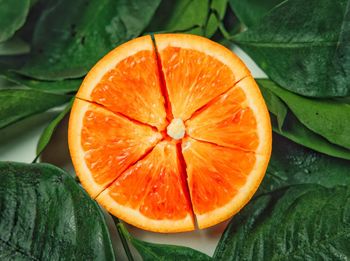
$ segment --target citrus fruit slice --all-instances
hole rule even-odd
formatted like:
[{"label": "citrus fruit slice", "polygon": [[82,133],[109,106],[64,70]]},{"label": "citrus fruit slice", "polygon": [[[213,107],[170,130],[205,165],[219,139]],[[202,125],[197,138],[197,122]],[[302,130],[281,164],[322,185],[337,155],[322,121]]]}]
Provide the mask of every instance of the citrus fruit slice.
[{"label": "citrus fruit slice", "polygon": [[120,115],[112,113],[100,106],[77,99],[76,99],[73,106],[70,119],[69,142],[71,156],[78,175],[83,186],[92,197],[96,196],[127,168],[138,160],[149,150],[153,148],[162,137],[162,135],[155,131],[149,126],[135,123]]},{"label": "citrus fruit slice", "polygon": [[[269,145],[270,139],[259,139],[258,134],[268,130],[263,127],[269,125],[269,117],[264,117],[260,118],[260,124],[257,124],[256,114],[260,114],[265,110],[263,102],[259,92],[259,89],[253,78],[250,76],[243,79],[227,92],[219,96],[200,110],[190,119],[186,121],[187,131],[189,136],[198,140],[210,142],[219,145],[259,153],[268,154]],[[265,136],[269,135],[267,132]]]},{"label": "citrus fruit slice", "polygon": [[149,124],[156,127],[161,130],[166,127],[166,114],[164,106],[164,100],[161,89],[156,57],[151,37],[147,36],[132,40],[112,51],[108,54],[95,65],[86,77],[82,85],[77,94],[77,97],[89,101],[95,102],[104,106],[111,111],[119,113],[138,121]]},{"label": "citrus fruit slice", "polygon": [[88,74],[80,88],[70,116],[69,129],[69,146],[74,166],[84,188],[108,211],[127,222],[143,229],[160,232],[180,232],[194,229],[196,220],[199,228],[215,225],[236,213],[248,202],[258,187],[265,173],[271,152],[271,129],[268,112],[260,92],[249,71],[236,55],[224,47],[207,39],[198,36],[178,34],[156,34],[153,43],[150,35],[135,39],[118,47],[102,58]]},{"label": "citrus fruit slice", "polygon": [[202,38],[184,34],[182,35],[155,35],[155,40],[161,64],[162,71],[166,82],[166,86],[173,117],[182,119],[184,121],[190,118],[193,113],[213,99],[235,85],[238,81],[249,74],[248,70],[238,57],[229,50],[214,42],[205,40]]},{"label": "citrus fruit slice", "polygon": [[187,166],[188,184],[191,195],[193,209],[196,215],[198,226],[204,228],[225,220],[238,211],[251,197],[262,180],[261,169],[266,167],[265,157],[255,153],[246,151],[219,146],[209,143],[198,141],[191,138],[186,138],[182,145],[182,151]]},{"label": "citrus fruit slice", "polygon": [[189,196],[187,190],[186,177],[181,168],[180,162],[175,143],[164,141],[155,146],[151,153],[124,172],[109,188],[104,191],[96,198],[98,202],[113,214],[125,220],[134,225],[155,231],[170,232],[193,230],[194,228],[192,213]]}]

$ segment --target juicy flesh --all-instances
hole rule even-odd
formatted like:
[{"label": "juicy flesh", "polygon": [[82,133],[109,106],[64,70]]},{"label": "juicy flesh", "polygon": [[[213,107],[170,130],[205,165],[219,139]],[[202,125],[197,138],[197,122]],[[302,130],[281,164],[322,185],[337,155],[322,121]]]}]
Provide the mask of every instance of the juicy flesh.
[{"label": "juicy flesh", "polygon": [[111,111],[121,113],[131,118],[156,127],[160,130],[164,129],[166,125],[166,114],[164,105],[165,101],[162,95],[155,52],[151,51],[138,51],[135,55],[128,57],[117,64],[114,69],[105,74],[99,83],[92,92],[90,98],[92,101],[103,105]]},{"label": "juicy flesh", "polygon": [[167,47],[159,53],[167,89],[172,112],[174,118],[181,118],[183,121],[189,119],[194,112],[206,104],[212,99],[232,87],[236,81],[231,69],[216,59],[199,51],[174,47]]},{"label": "juicy flesh", "polygon": [[152,219],[160,220],[165,219],[176,220],[185,218],[191,211],[191,207],[185,181],[185,174],[184,174],[178,158],[176,144],[168,142],[161,142],[143,159],[139,161],[120,176],[112,185],[109,189],[109,194],[115,201],[124,206],[139,210],[143,215]]},{"label": "juicy flesh", "polygon": [[[193,138],[214,143],[218,145],[250,151],[255,151],[259,143],[257,132],[257,123],[252,109],[248,106],[245,95],[242,89],[237,86],[231,89],[227,92],[221,95],[214,101],[206,107],[199,111],[190,119],[186,123],[188,135]],[[248,82],[252,80],[251,78],[245,78],[239,84],[243,82]]]},{"label": "juicy flesh", "polygon": [[[237,80],[230,69],[218,60],[198,51],[174,47],[167,47],[159,52],[161,65],[158,73],[156,56],[151,51],[141,51],[117,64],[114,69],[106,74],[90,95],[96,103],[103,104],[104,108],[94,105],[85,113],[81,138],[86,162],[97,184],[109,184],[107,188],[110,197],[119,204],[138,211],[150,219],[159,220],[168,219],[173,220],[182,219],[189,215],[206,213],[223,206],[235,197],[244,184],[256,161],[255,153],[259,140],[256,130],[257,124],[254,114],[241,87],[235,84]],[[162,94],[160,77],[163,72],[165,80],[165,86],[170,103],[167,109]],[[167,110],[171,110],[170,126],[166,119]]]},{"label": "juicy flesh", "polygon": [[93,176],[96,183],[102,185],[108,184],[116,178],[133,163],[139,159],[159,141],[162,137],[159,133],[154,131],[150,126],[142,125],[133,122],[122,116],[112,113],[101,107],[91,103],[83,118],[83,126],[81,136],[81,144],[85,154],[84,158],[87,165]]},{"label": "juicy flesh", "polygon": [[218,146],[208,143],[197,141],[189,138],[184,140],[182,147],[182,152],[186,163],[189,189],[191,193],[192,203],[195,214],[203,214],[225,205],[236,195],[241,187],[245,184],[247,177],[255,163],[255,153]]}]

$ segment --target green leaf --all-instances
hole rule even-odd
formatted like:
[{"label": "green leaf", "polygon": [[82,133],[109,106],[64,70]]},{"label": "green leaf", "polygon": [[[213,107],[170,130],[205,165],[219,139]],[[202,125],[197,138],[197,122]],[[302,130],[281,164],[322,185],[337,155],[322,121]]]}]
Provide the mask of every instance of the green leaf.
[{"label": "green leaf", "polygon": [[200,35],[204,35],[205,27],[209,13],[209,0],[180,0],[176,1],[162,1],[153,18],[150,24],[145,31],[149,32],[183,32]]},{"label": "green leaf", "polygon": [[320,99],[313,99],[300,96],[285,90],[277,85],[273,81],[262,79],[264,80],[258,80],[259,85],[271,91],[281,99],[282,99],[298,119],[302,123],[308,128],[318,134],[324,137],[331,142],[350,149],[350,105],[345,103],[337,102],[332,100]]},{"label": "green leaf", "polygon": [[17,30],[23,25],[26,19],[29,10],[30,4],[30,0],[0,0],[0,43],[5,41],[12,37]]},{"label": "green leaf", "polygon": [[322,185],[326,187],[333,187],[336,185],[350,185],[350,161],[332,157],[326,155],[306,148],[288,140],[277,134],[273,135],[273,145],[272,154],[266,174],[259,188],[258,193],[266,193],[289,185],[298,184],[313,183]]},{"label": "green leaf", "polygon": [[269,90],[270,89],[265,88],[263,84],[260,84],[260,89],[270,112],[272,113],[276,116],[277,120],[278,129],[281,131],[283,126],[284,121],[287,115],[288,109],[281,99],[276,95]]},{"label": "green leaf", "polygon": [[34,79],[24,76],[18,74],[14,72],[3,72],[0,76],[0,77],[5,79],[11,82],[30,88],[39,90],[44,91],[59,93],[65,93],[70,92],[77,91],[80,85],[81,85],[82,79],[72,79],[52,81],[43,81]]},{"label": "green leaf", "polygon": [[32,54],[26,64],[20,71],[24,75],[43,80],[60,80],[68,78],[77,78],[85,75],[90,68],[103,56],[112,49],[124,42],[139,35],[148,24],[161,0],[91,0],[93,1],[79,0],[74,1],[66,0],[60,0],[58,1],[51,1],[49,6],[42,14],[40,18],[34,34]]},{"label": "green leaf", "polygon": [[3,43],[0,43],[0,55],[17,55],[29,53],[30,49],[30,45],[18,37],[14,37]]},{"label": "green leaf", "polygon": [[57,126],[68,113],[70,110],[72,106],[74,99],[73,97],[71,101],[66,107],[65,107],[63,111],[59,113],[57,117],[52,121],[50,123],[45,129],[41,135],[37,145],[36,153],[38,157],[46,147],[50,141],[55,130]]},{"label": "green leaf", "polygon": [[225,231],[214,254],[214,260],[246,260],[269,260],[347,260],[350,255],[350,187],[343,187],[327,188],[315,185],[299,185],[258,197],[247,205],[239,214],[234,217]]},{"label": "green leaf", "polygon": [[211,7],[210,5],[211,13],[209,14],[209,18],[205,29],[205,36],[209,38],[214,35],[218,28],[219,24],[224,18],[226,12],[228,0],[217,0],[215,1],[211,1]]},{"label": "green leaf", "polygon": [[28,164],[8,162],[1,162],[0,167],[0,256],[0,260],[114,260],[114,253],[104,217],[99,207],[74,180],[71,176],[62,170],[48,164]]},{"label": "green leaf", "polygon": [[317,97],[333,97],[350,95],[350,47],[349,43],[350,35],[350,5],[349,0],[339,0],[335,1],[323,0],[309,0],[306,5],[304,0],[288,0],[279,5],[270,12],[256,25],[244,32],[233,37],[233,39],[244,51],[248,53],[270,78],[283,87],[301,95]]},{"label": "green leaf", "polygon": [[162,244],[158,244],[142,241],[138,239],[131,236],[125,227],[121,222],[117,225],[124,235],[132,244],[136,248],[144,261],[170,260],[169,261],[175,260],[173,261],[180,260],[196,260],[200,261],[211,260],[210,257],[203,253],[188,247],[179,246]]},{"label": "green leaf", "polygon": [[28,116],[42,112],[67,102],[70,98],[70,96],[47,93],[35,90],[19,89],[5,89],[0,91],[0,128],[2,128]]},{"label": "green leaf", "polygon": [[[350,159],[350,150],[332,143],[323,137],[317,134],[309,129],[299,121],[293,113],[289,111],[285,104],[280,100],[280,98],[271,91],[260,84],[260,90],[261,90],[268,108],[271,113],[270,115],[273,131],[297,143],[314,150],[335,157],[346,159]],[[260,83],[260,80],[257,81]],[[287,108],[287,115],[286,113]]]},{"label": "green leaf", "polygon": [[262,18],[265,15],[272,9],[276,6],[286,0],[247,0],[241,1],[243,0],[230,0],[229,3],[231,8],[237,16],[242,23],[243,23],[248,27],[250,27],[258,23]]},{"label": "green leaf", "polygon": [[331,156],[350,160],[350,150],[332,143],[331,143],[321,136],[317,134],[310,130],[301,123],[292,113],[288,113],[286,117],[284,123],[282,131],[278,127],[277,121],[274,115],[270,115],[273,131],[297,143],[314,150]]}]

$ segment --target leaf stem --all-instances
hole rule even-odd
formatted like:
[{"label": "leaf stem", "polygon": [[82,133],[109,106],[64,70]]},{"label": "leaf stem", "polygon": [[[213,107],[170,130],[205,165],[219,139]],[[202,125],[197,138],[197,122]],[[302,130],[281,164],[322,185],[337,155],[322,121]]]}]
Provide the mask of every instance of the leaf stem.
[{"label": "leaf stem", "polygon": [[217,10],[213,9],[212,12],[215,16],[217,20],[220,33],[222,34],[225,39],[231,42],[235,42],[233,35],[234,34],[240,33],[242,29],[241,23],[237,23],[231,30],[230,28],[230,32],[227,30],[224,24],[222,19],[220,19],[220,16]]},{"label": "leaf stem", "polygon": [[134,261],[134,259],[131,252],[127,241],[130,240],[130,236],[128,232],[118,218],[112,215],[112,217],[118,232],[120,238],[124,249],[126,254],[129,261]]}]

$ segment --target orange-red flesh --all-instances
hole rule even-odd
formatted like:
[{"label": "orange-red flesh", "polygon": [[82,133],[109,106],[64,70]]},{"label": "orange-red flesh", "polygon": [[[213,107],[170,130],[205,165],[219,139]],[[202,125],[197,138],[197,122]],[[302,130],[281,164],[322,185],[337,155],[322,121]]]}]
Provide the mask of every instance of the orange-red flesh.
[{"label": "orange-red flesh", "polygon": [[163,72],[172,112],[173,117],[182,119],[184,121],[190,118],[192,114],[213,99],[226,91],[233,86],[240,80],[249,74],[249,72],[242,62],[229,50],[214,42],[210,41],[205,41],[200,37],[194,37],[190,35],[180,35],[170,34],[168,35],[155,35],[155,43]]},{"label": "orange-red flesh", "polygon": [[[80,144],[76,144],[81,148],[80,154],[76,156],[76,151],[71,151],[73,162],[75,165],[84,163],[86,167],[92,175],[92,179],[97,185],[102,186],[100,190],[104,189],[124,171],[132,164],[142,157],[147,151],[153,148],[162,137],[158,132],[154,131],[152,127],[135,123],[124,117],[111,112],[100,106],[84,101],[77,99],[74,104],[73,111],[79,110],[82,114],[80,119],[70,118],[71,122],[81,120],[80,138]],[[83,181],[86,173],[76,172]],[[102,191],[93,191],[94,196]],[[70,140],[75,139],[73,136]]]},{"label": "orange-red flesh", "polygon": [[[155,47],[148,37],[141,37],[123,45],[115,49],[98,63],[87,76],[77,96],[88,101],[75,101],[70,120],[69,142],[73,163],[85,189],[108,211],[129,223],[148,230],[160,232],[180,232],[194,229],[194,218],[197,218],[199,229],[220,223],[241,209],[252,196],[260,183],[266,169],[271,150],[271,128],[266,107],[256,83],[245,66],[232,52],[209,40],[197,36],[171,35],[155,35]],[[80,131],[80,137],[73,137]]]},{"label": "orange-red flesh", "polygon": [[186,123],[186,131],[189,136],[196,139],[213,143],[223,146],[249,151],[256,151],[259,143],[259,138],[257,132],[257,122],[254,113],[247,102],[245,93],[242,89],[245,85],[247,81],[249,83],[253,80],[249,77],[242,80],[227,92],[221,95],[211,103],[199,111],[190,119]]},{"label": "orange-red flesh", "polygon": [[[113,64],[114,60],[119,61],[104,73],[101,68],[104,64],[99,63],[91,70],[102,76],[95,84],[93,89],[86,91],[82,88],[77,94],[77,97],[103,105],[111,111],[121,113],[128,117],[136,120],[156,127],[160,130],[164,130],[167,124],[166,117],[166,113],[164,105],[165,101],[162,94],[161,87],[161,83],[155,51],[150,36],[146,36],[139,39],[147,50],[137,50],[132,52],[132,55],[127,55],[129,50],[125,50],[125,45],[118,47],[103,59],[108,60]],[[83,85],[96,80],[90,79],[89,74],[84,81]],[[120,54],[115,54],[120,49]]]},{"label": "orange-red flesh", "polygon": [[201,142],[188,138],[182,143],[182,151],[187,167],[188,183],[192,201],[192,204],[195,214],[203,214],[223,206],[229,202],[246,183],[247,177],[255,163],[255,153],[218,146],[210,143]]},{"label": "orange-red flesh", "polygon": [[[119,178],[96,199],[109,210],[109,203],[111,200],[127,209],[126,211],[121,211],[116,208],[110,209],[111,213],[121,217],[127,222],[142,228],[142,224],[134,223],[133,214],[136,210],[139,216],[140,215],[148,219],[154,220],[179,221],[187,218],[188,222],[184,225],[183,229],[188,228],[192,230],[194,225],[193,224],[191,206],[186,186],[186,177],[182,170],[177,152],[176,143],[164,141],[157,144],[151,152],[146,157],[139,161],[118,177]],[[180,228],[175,226],[172,228],[177,230]],[[168,231],[173,230],[170,227]]]}]

